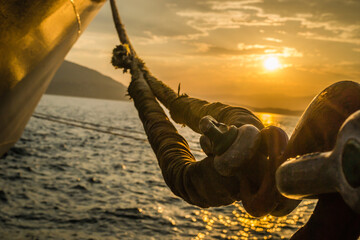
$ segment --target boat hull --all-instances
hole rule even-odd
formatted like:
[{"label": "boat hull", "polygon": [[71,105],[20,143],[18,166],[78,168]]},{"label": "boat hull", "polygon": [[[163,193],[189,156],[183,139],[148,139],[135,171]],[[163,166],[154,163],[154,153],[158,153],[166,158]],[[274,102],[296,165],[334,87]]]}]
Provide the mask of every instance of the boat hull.
[{"label": "boat hull", "polygon": [[65,0],[49,1],[41,1],[41,6],[34,7],[24,6],[29,3],[22,3],[34,1],[11,1],[2,3],[0,7],[0,51],[2,56],[0,60],[0,156],[7,152],[10,147],[14,145],[21,135],[28,121],[56,71],[60,66],[66,55],[78,38],[100,9],[105,1],[85,0]]}]

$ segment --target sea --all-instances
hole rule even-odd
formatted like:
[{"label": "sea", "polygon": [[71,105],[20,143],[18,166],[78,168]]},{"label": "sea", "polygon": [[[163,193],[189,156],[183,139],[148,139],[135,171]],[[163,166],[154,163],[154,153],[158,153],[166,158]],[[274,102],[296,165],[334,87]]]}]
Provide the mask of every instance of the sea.
[{"label": "sea", "polygon": [[[134,105],[131,101],[114,101],[49,95],[44,95],[17,144],[0,161],[0,239],[10,240],[23,239],[102,239],[241,239],[288,239],[300,227],[306,223],[316,204],[314,200],[306,200],[289,215],[279,218],[268,216],[260,218],[253,218],[246,213],[239,201],[228,206],[204,209],[190,205],[172,193],[164,182],[154,154],[148,142]],[[263,113],[257,113],[265,124],[280,126],[290,135],[300,117]],[[196,159],[200,160],[205,157],[198,142],[199,136],[188,128],[180,125],[176,125],[179,131],[188,141]]]}]

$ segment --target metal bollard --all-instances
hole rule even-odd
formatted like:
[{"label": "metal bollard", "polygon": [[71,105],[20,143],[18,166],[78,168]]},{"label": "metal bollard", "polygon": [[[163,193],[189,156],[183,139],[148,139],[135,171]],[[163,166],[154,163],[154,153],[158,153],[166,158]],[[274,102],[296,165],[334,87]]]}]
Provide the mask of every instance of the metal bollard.
[{"label": "metal bollard", "polygon": [[348,117],[340,129],[334,149],[328,152],[305,154],[296,158],[290,159],[280,166],[276,173],[276,181],[277,187],[281,194],[288,198],[296,199],[315,198],[321,194],[337,192],[341,195],[344,200],[355,212],[360,213],[360,110]]}]

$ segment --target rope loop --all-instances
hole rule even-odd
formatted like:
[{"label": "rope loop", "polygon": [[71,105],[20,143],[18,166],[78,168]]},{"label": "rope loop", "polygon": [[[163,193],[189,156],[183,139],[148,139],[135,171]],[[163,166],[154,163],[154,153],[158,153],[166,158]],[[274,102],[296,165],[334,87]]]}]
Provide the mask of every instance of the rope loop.
[{"label": "rope loop", "polygon": [[276,187],[275,176],[276,171],[280,165],[284,162],[282,155],[288,143],[288,136],[283,130],[275,126],[271,126],[264,128],[260,131],[252,125],[246,124],[237,128],[220,123],[210,116],[206,116],[201,119],[199,128],[203,134],[200,139],[201,147],[207,155],[214,157],[214,167],[219,174],[226,177],[236,177],[240,182],[239,190],[243,205],[247,212],[253,216],[260,217],[269,214],[279,215],[279,212],[289,213],[283,209],[292,209],[293,203],[290,207],[287,203],[283,206],[279,206],[280,201],[284,202],[284,198],[278,191]]}]

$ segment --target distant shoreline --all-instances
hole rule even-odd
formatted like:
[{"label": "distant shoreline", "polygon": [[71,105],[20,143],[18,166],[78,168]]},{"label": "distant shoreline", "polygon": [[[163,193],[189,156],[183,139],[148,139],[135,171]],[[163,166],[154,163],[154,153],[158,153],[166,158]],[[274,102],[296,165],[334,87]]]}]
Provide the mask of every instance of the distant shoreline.
[{"label": "distant shoreline", "polygon": [[102,98],[82,96],[68,95],[52,93],[46,93],[43,95],[52,96],[66,97],[79,98],[83,98],[99,100],[103,100],[116,101],[131,102],[130,98],[128,99],[118,99]]},{"label": "distant shoreline", "polygon": [[[52,95],[76,97],[121,101],[129,101],[130,99],[127,95],[127,87],[117,81],[94,70],[88,68],[65,60],[55,75],[46,92],[46,94]],[[227,103],[231,105],[244,107],[256,112],[269,113],[296,116],[301,115],[303,111],[278,108],[265,107],[261,108],[238,104]]]},{"label": "distant shoreline", "polygon": [[[246,106],[245,108],[249,109],[254,112],[257,113],[267,113],[284,115],[293,116],[299,116],[304,112],[302,111],[294,111],[285,109],[277,108],[254,108]],[[105,100],[116,101],[131,102],[131,100],[130,98],[126,99],[117,99],[101,98],[82,96],[67,95],[61,94],[46,93],[45,95],[54,96],[66,97],[85,98],[92,99]]]},{"label": "distant shoreline", "polygon": [[303,112],[304,111],[296,110],[291,110],[279,108],[255,108],[249,107],[249,109],[255,112],[262,113],[269,113],[285,115],[294,116],[301,116]]}]

